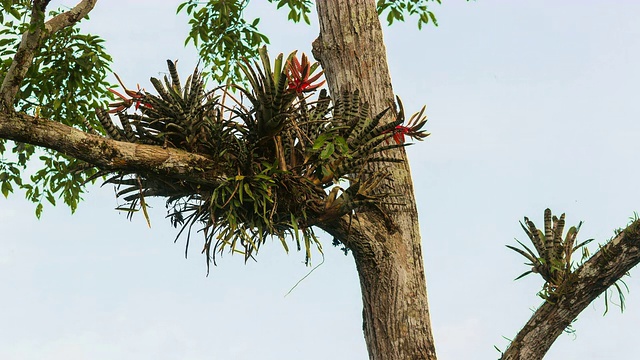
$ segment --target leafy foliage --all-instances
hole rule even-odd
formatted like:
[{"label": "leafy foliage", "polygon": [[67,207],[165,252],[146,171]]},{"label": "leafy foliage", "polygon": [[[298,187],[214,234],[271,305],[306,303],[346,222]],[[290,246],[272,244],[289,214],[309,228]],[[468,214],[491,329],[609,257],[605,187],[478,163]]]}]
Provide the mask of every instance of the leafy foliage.
[{"label": "leafy foliage", "polygon": [[243,13],[249,2],[249,0],[227,1],[210,0],[202,7],[200,1],[190,0],[179,5],[177,10],[179,14],[183,9],[190,18],[191,31],[185,41],[185,45],[192,41],[199,51],[200,58],[212,69],[211,76],[219,83],[223,83],[228,79],[236,82],[241,79],[242,74],[237,64],[239,60],[246,57],[253,58],[260,46],[269,43],[268,38],[256,29],[261,19],[257,18],[250,21],[244,20]]},{"label": "leafy foliage", "polygon": [[[368,105],[360,100],[358,93],[346,93],[333,100],[322,90],[317,99],[310,102],[304,92],[314,90],[317,77],[312,75],[317,66],[299,61],[294,52],[285,61],[281,53],[272,64],[264,47],[257,63],[245,61],[241,69],[248,80],[249,89],[236,85],[205,92],[202,76],[197,70],[182,84],[173,62],[168,61],[169,76],[151,80],[157,95],[144,92],[135,93],[135,102],[128,99],[113,105],[117,109],[124,103],[131,109],[137,101],[140,105],[135,109],[117,111],[118,122],[111,119],[107,110],[97,108],[96,112],[107,134],[116,140],[178,148],[209,157],[214,165],[208,169],[199,169],[204,175],[197,183],[147,173],[125,172],[110,175],[107,182],[119,185],[118,195],[127,201],[127,211],[145,210],[145,196],[165,197],[172,224],[181,228],[178,238],[185,230],[188,248],[193,225],[205,235],[203,251],[207,256],[207,264],[223,251],[242,253],[246,259],[252,258],[268,238],[277,238],[288,252],[287,237],[293,238],[298,249],[305,248],[306,262],[310,260],[312,246],[322,249],[313,231],[313,226],[366,208],[381,212],[380,204],[395,193],[384,185],[389,174],[383,171],[370,171],[368,165],[372,163],[398,161],[385,155],[387,151],[407,145],[403,143],[388,143],[404,120],[404,112],[401,105],[392,122],[381,121],[390,108],[372,117]],[[418,139],[428,135],[420,129],[427,122],[421,112],[411,128]],[[351,184],[346,189],[336,186],[346,179]],[[242,99],[236,99],[230,89],[237,89]],[[301,69],[307,76],[299,77]]]},{"label": "leafy foliage", "polygon": [[[91,110],[97,106],[104,106],[104,87],[108,86],[106,79],[111,58],[105,51],[102,39],[95,35],[81,34],[77,27],[68,27],[49,36],[38,50],[22,84],[15,106],[17,110],[53,120],[85,130],[99,125]],[[0,187],[5,197],[14,190],[14,186],[24,190],[27,198],[36,204],[36,215],[40,217],[43,199],[54,205],[59,196],[74,212],[81,197],[85,180],[97,172],[92,167],[53,151],[39,150],[29,144],[11,144],[3,142],[0,145]],[[29,9],[28,3],[10,1],[2,4],[3,8],[8,4],[12,5],[10,14],[13,18],[3,17],[4,21],[0,27],[0,78],[4,78],[20,41],[20,34],[27,30],[26,14]],[[24,172],[30,163],[41,168],[28,177],[24,176]],[[31,159],[34,154],[38,154],[38,159]],[[59,13],[51,11],[50,17]]]},{"label": "leafy foliage", "polygon": [[[430,10],[428,6],[430,2],[433,3],[441,4],[443,0],[377,0],[377,10],[379,15],[383,15],[386,11],[386,18],[388,25],[392,25],[394,21],[405,22],[405,14],[412,16],[416,16],[418,19],[417,25],[418,29],[422,29],[422,26],[431,23],[435,26],[438,27],[438,22],[434,13]],[[472,0],[467,0],[468,2]]]},{"label": "leafy foliage", "polygon": [[311,8],[313,5],[312,1],[308,0],[267,0],[271,3],[277,2],[277,8],[280,9],[286,5],[289,10],[288,16],[288,20],[298,23],[303,19],[305,23],[310,24],[310,20],[308,15],[311,11]]},{"label": "leafy foliage", "polygon": [[441,5],[441,0],[403,0],[399,1],[377,0],[377,10],[379,15],[383,15],[383,13],[387,13],[386,18],[388,25],[392,25],[394,21],[405,21],[405,13],[411,16],[418,16],[418,21],[417,25],[420,30],[422,26],[431,23],[435,26],[439,26],[437,20],[433,12],[428,9],[429,2],[436,2]]},{"label": "leafy foliage", "polygon": [[25,14],[25,10],[29,8],[30,1],[26,0],[0,0],[0,9],[3,11],[0,11],[0,23],[3,24],[12,20],[8,19],[4,19],[6,15],[10,15],[14,19],[19,21],[23,18]]},{"label": "leafy foliage", "polygon": [[[177,13],[184,11],[190,18],[189,22],[191,29],[185,41],[185,45],[191,42],[198,48],[200,57],[211,70],[211,75],[217,83],[241,83],[244,79],[238,65],[243,58],[252,59],[257,59],[259,47],[269,44],[269,38],[258,29],[261,18],[247,20],[243,17],[250,0],[221,1],[217,0],[209,0],[205,2],[196,0],[189,0],[180,4],[177,9]],[[405,21],[405,15],[417,17],[419,30],[423,25],[431,23],[438,26],[435,14],[427,8],[430,1],[440,4],[442,0],[377,0],[378,14],[382,15],[386,12],[386,19],[389,25],[396,21]],[[271,3],[275,3],[278,9],[285,7],[288,9],[288,19],[296,23],[303,21],[310,25],[310,16],[313,5],[312,0],[267,0]]]}]

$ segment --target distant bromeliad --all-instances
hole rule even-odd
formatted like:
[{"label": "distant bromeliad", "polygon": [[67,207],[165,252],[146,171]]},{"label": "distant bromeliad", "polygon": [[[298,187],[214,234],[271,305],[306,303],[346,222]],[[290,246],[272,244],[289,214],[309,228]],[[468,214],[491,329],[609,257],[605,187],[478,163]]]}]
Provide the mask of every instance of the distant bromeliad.
[{"label": "distant bromeliad", "polygon": [[532,266],[531,270],[520,275],[517,279],[521,278],[531,273],[539,273],[545,281],[545,285],[539,295],[546,299],[557,295],[564,283],[568,280],[574,269],[573,256],[576,250],[581,249],[594,239],[589,239],[576,245],[576,239],[582,223],[571,227],[563,238],[563,232],[565,225],[565,213],[558,218],[552,215],[551,210],[547,208],[544,212],[544,232],[536,227],[534,223],[526,217],[521,225],[523,229],[534,246],[536,253],[519,241],[524,250],[508,245],[507,247],[521,254],[529,261],[528,265]]},{"label": "distant bromeliad", "polygon": [[[169,77],[150,79],[158,95],[125,89],[128,98],[111,89],[122,101],[111,105],[112,110],[95,109],[107,134],[115,140],[177,148],[213,159],[214,167],[200,170],[207,174],[221,174],[205,177],[196,184],[155,174],[122,172],[111,174],[107,181],[120,187],[118,193],[128,204],[128,211],[145,210],[144,197],[165,196],[172,224],[186,230],[198,223],[205,237],[204,252],[209,260],[225,249],[243,253],[246,259],[251,258],[268,237],[278,237],[287,251],[286,236],[293,236],[299,249],[304,246],[309,261],[312,243],[321,248],[311,226],[367,209],[384,215],[384,204],[389,196],[398,196],[389,187],[390,173],[368,165],[378,162],[400,162],[396,157],[388,156],[388,151],[405,146],[405,135],[420,140],[428,135],[422,128],[425,124],[424,108],[405,125],[404,110],[401,101],[378,114],[371,114],[367,103],[361,101],[358,92],[340,94],[331,99],[323,89],[316,100],[309,102],[300,94],[314,91],[325,82],[319,81],[322,71],[312,76],[319,64],[310,64],[305,54],[300,62],[293,52],[284,63],[282,53],[277,57],[273,67],[264,47],[260,52],[260,62],[251,65],[247,60],[242,68],[250,85],[249,89],[234,85],[247,101],[242,103],[224,88],[206,92],[200,73],[196,70],[182,86],[174,62],[168,61]],[[108,115],[115,111],[120,121],[119,127]],[[344,189],[336,186],[345,180],[350,184]],[[394,116],[384,121],[386,113]],[[132,106],[137,111],[127,112]],[[222,99],[231,99],[230,105]]]}]

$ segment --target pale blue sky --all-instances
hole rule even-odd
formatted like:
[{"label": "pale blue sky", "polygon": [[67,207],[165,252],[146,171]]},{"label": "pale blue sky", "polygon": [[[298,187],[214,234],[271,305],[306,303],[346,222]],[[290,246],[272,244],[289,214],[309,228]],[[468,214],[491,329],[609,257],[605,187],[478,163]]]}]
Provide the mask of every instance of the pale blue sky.
[{"label": "pale blue sky", "polygon": [[[384,30],[394,89],[410,112],[428,104],[430,137],[409,149],[419,210],[432,319],[439,359],[489,359],[499,357],[493,346],[506,347],[505,337],[513,337],[540,301],[535,295],[543,282],[532,275],[515,283],[513,279],[526,269],[520,256],[503,247],[525,237],[517,222],[526,215],[540,225],[544,208],[566,213],[570,224],[583,220],[582,239],[593,238],[602,243],[640,207],[635,161],[639,146],[640,27],[637,22],[640,2],[550,1],[509,2],[484,0],[470,3],[461,1],[433,7],[441,26],[418,31],[413,20]],[[346,359],[367,359],[362,332],[360,291],[353,260],[330,246],[331,239],[323,235],[327,261],[285,298],[287,291],[308,272],[301,253],[284,254],[277,240],[263,248],[257,262],[244,265],[241,256],[224,256],[207,279],[204,258],[195,250],[184,260],[184,242],[172,243],[176,233],[164,218],[163,202],[158,201],[152,213],[152,229],[148,229],[142,216],[130,221],[114,210],[117,204],[112,186],[92,187],[74,216],[65,208],[46,207],[41,221],[33,217],[33,206],[16,195],[0,202],[0,359]],[[151,88],[147,78],[164,73],[166,59],[179,59],[179,70],[186,77],[198,61],[194,48],[182,46],[188,29],[184,16],[175,16],[176,1],[99,1],[84,28],[105,38],[107,49],[114,57],[113,69],[128,84]],[[602,298],[586,309],[575,324],[576,336],[562,335],[548,354],[548,359],[627,359],[637,357],[636,325],[640,319],[639,281],[633,277],[625,279],[631,290],[624,315],[614,308],[604,318]],[[274,6],[255,0],[247,16],[262,16],[262,28],[272,41],[271,52],[309,51],[318,29],[315,19],[311,26],[287,23],[286,13],[273,11]]]}]

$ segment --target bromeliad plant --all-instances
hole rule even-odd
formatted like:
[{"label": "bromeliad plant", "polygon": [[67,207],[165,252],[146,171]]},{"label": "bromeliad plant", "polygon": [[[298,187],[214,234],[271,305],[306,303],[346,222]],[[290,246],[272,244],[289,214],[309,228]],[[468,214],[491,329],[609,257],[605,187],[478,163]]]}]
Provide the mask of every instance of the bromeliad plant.
[{"label": "bromeliad plant", "polygon": [[[517,280],[531,273],[539,273],[545,281],[542,290],[537,293],[544,300],[555,302],[561,297],[571,291],[575,284],[574,280],[582,264],[590,255],[586,245],[594,239],[589,239],[577,244],[576,241],[582,222],[575,226],[571,226],[563,238],[563,232],[565,224],[565,213],[558,218],[552,215],[550,208],[544,211],[544,232],[536,227],[534,223],[526,217],[520,224],[535,247],[536,253],[517,240],[524,250],[508,245],[507,247],[521,254],[529,261],[528,265],[533,267],[528,271],[515,278]],[[624,280],[620,279],[612,285],[618,295],[618,305],[623,312],[625,305],[624,288],[628,293],[628,288]],[[608,311],[610,301],[609,299],[612,288],[608,288],[604,293],[605,315]],[[572,257],[577,250],[581,250],[581,260],[576,264]],[[639,218],[635,215],[630,220],[631,224]],[[573,332],[570,325],[565,331],[570,333]],[[622,229],[616,231],[616,237]],[[600,251],[605,251],[602,246]]]},{"label": "bromeliad plant", "polygon": [[[364,209],[383,211],[380,207],[393,192],[388,186],[389,173],[382,170],[372,170],[371,163],[399,161],[387,155],[389,151],[404,146],[404,135],[421,140],[428,135],[422,128],[425,124],[424,108],[406,124],[401,101],[378,114],[371,114],[368,104],[360,99],[358,92],[340,94],[332,99],[323,89],[313,102],[304,94],[313,92],[324,82],[318,82],[322,72],[312,75],[319,65],[310,63],[304,54],[300,62],[294,52],[284,61],[281,53],[275,60],[273,67],[264,47],[260,52],[260,63],[245,62],[242,69],[251,87],[245,88],[235,85],[205,91],[203,79],[197,69],[182,85],[174,62],[168,61],[169,77],[150,79],[157,95],[142,91],[125,91],[131,98],[120,96],[122,100],[112,106],[113,110],[96,109],[96,113],[106,133],[115,140],[177,148],[211,158],[214,168],[199,170],[206,174],[225,174],[205,177],[196,183],[149,173],[129,172],[111,173],[106,182],[115,184],[129,211],[146,210],[145,198],[151,196],[165,197],[172,225],[180,228],[179,236],[186,231],[187,249],[193,225],[203,232],[207,264],[223,251],[238,252],[251,259],[268,238],[278,238],[288,252],[287,236],[293,238],[298,249],[304,248],[309,262],[312,247],[322,250],[312,226]],[[109,112],[115,112],[120,125],[111,119]],[[350,184],[344,189],[339,187],[345,180]],[[392,120],[383,120],[387,114],[392,114]],[[229,88],[240,90],[234,93]]]},{"label": "bromeliad plant", "polygon": [[525,250],[508,245],[506,246],[522,255],[530,261],[527,265],[533,266],[530,270],[518,276],[516,280],[521,278],[531,273],[539,273],[545,281],[542,291],[538,294],[546,300],[557,295],[563,285],[570,277],[575,268],[572,256],[579,249],[583,249],[582,260],[589,256],[585,246],[594,239],[588,239],[576,245],[576,239],[582,223],[571,227],[563,239],[563,232],[565,224],[565,213],[558,218],[552,215],[551,210],[547,208],[544,212],[544,232],[536,227],[534,223],[526,217],[520,224],[533,244],[537,254],[522,243],[516,240]]}]

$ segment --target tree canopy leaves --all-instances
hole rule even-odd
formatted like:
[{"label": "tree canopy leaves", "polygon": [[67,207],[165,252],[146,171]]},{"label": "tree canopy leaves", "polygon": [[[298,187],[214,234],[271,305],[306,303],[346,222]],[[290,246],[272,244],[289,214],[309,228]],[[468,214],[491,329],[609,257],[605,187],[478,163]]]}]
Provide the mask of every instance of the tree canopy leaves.
[{"label": "tree canopy leaves", "polygon": [[[110,72],[111,57],[106,51],[99,36],[81,33],[77,27],[67,27],[49,36],[39,48],[22,84],[15,104],[16,110],[85,130],[98,123],[93,111],[95,107],[105,105],[107,83],[106,78]],[[25,191],[26,198],[36,204],[36,215],[40,216],[44,199],[55,206],[58,197],[74,211],[80,201],[86,179],[95,173],[94,168],[54,151],[38,149],[31,145],[19,143],[15,144],[0,140],[0,189],[6,198],[16,187]],[[4,16],[0,29],[0,78],[4,78],[15,54],[23,32],[28,28],[27,18],[28,4],[8,1],[1,5],[11,7],[11,17]],[[40,169],[26,176],[28,167]],[[48,15],[53,16],[61,12],[53,11]]]},{"label": "tree canopy leaves", "polygon": [[[178,14],[183,11],[190,16],[189,22],[191,29],[185,43],[192,42],[198,49],[200,57],[210,69],[210,74],[216,82],[223,83],[228,80],[235,83],[242,82],[243,76],[237,65],[243,58],[253,59],[257,58],[257,51],[260,47],[269,43],[269,38],[259,30],[260,17],[250,20],[244,18],[244,12],[249,4],[249,0],[226,1],[212,0],[205,2],[194,0],[189,0],[179,5],[177,10]],[[438,26],[435,15],[428,7],[429,0],[405,0],[401,1],[379,0],[377,4],[378,13],[386,18],[389,25],[396,21],[405,21],[405,15],[418,17],[417,25],[421,29],[423,25],[431,23]],[[268,0],[276,5],[278,9],[285,7],[289,10],[287,18],[296,23],[303,21],[310,25],[309,16],[313,6],[312,0]],[[439,4],[441,0],[430,0]]]}]

